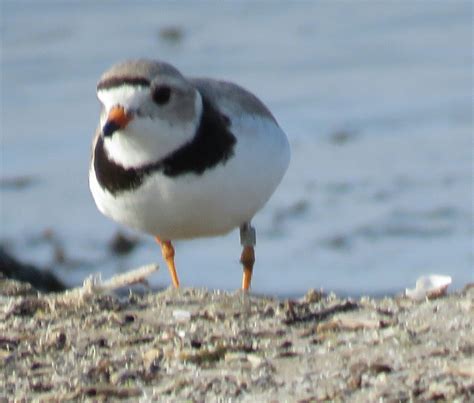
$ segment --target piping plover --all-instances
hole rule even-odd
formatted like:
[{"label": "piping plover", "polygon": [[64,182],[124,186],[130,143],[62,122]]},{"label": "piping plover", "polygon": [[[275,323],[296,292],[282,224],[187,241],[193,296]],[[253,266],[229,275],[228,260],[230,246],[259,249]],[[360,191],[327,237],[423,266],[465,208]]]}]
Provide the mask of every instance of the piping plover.
[{"label": "piping plover", "polygon": [[250,220],[266,203],[280,182],[289,164],[290,150],[287,138],[269,110],[255,95],[232,83],[205,78],[191,78],[183,76],[176,68],[165,62],[140,59],[116,64],[103,74],[97,86],[97,95],[102,107],[99,125],[94,139],[89,178],[91,192],[99,210],[105,215],[120,223],[153,235],[160,245],[175,287],[179,287],[179,279],[175,270],[173,240],[220,235],[239,227],[241,243],[243,247],[241,258],[243,269],[242,289],[249,290],[254,262],[255,231]]}]

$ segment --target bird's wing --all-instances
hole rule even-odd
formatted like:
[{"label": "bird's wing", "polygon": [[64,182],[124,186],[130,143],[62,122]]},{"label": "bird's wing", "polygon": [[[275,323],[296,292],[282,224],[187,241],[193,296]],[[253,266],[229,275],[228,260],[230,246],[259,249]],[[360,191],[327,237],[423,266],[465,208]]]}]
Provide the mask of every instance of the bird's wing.
[{"label": "bird's wing", "polygon": [[206,97],[216,108],[226,115],[232,120],[243,116],[247,117],[253,115],[260,118],[267,119],[278,126],[277,121],[269,110],[255,95],[243,88],[231,82],[215,80],[206,78],[194,78],[189,80],[195,86],[202,96]]}]

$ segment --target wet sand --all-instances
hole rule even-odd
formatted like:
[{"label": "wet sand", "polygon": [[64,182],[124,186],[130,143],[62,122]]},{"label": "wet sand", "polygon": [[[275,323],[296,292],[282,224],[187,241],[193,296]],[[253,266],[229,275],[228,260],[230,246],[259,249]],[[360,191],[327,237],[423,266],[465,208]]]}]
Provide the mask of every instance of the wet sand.
[{"label": "wet sand", "polygon": [[417,302],[401,297],[345,299],[310,291],[300,299],[291,300],[196,289],[166,290],[162,292],[126,293],[122,296],[98,294],[74,296],[70,293],[40,294],[27,285],[10,280],[0,279],[0,397],[10,400],[19,399],[97,400],[136,399],[167,401],[213,401],[222,398],[238,401],[295,401],[304,402],[324,400],[373,401],[442,400],[472,401],[474,397],[474,287],[466,287],[463,291],[436,299]]}]

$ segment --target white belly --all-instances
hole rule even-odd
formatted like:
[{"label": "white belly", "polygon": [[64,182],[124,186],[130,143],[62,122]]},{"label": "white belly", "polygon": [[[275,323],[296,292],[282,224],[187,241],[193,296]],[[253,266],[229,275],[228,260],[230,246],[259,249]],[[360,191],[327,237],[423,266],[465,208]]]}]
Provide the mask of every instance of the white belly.
[{"label": "white belly", "polygon": [[193,173],[170,178],[160,173],[151,174],[138,189],[113,195],[99,186],[92,166],[90,172],[90,188],[99,210],[105,215],[120,223],[162,238],[171,240],[218,235],[228,232],[251,219],[265,204],[280,182],[288,166],[290,153],[287,138],[278,126],[262,121],[253,121],[250,127],[246,124],[240,127],[239,133],[233,156],[223,164],[219,164],[205,171],[200,176]]}]

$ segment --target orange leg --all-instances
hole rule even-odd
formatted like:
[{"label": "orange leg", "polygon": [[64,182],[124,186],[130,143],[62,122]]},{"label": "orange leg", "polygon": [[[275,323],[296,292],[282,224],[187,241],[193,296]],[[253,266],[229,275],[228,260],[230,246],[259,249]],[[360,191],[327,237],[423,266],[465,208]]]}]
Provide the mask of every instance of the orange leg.
[{"label": "orange leg", "polygon": [[172,279],[173,284],[175,288],[179,288],[180,285],[174,261],[175,251],[171,242],[172,241],[162,241],[159,237],[155,237],[156,241],[161,247],[163,257],[166,262],[169,271]]},{"label": "orange leg", "polygon": [[251,283],[253,268],[255,260],[254,246],[250,246],[246,245],[243,249],[240,260],[243,266],[242,291],[248,291],[250,287]]}]

